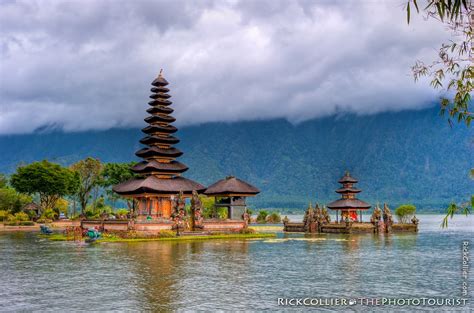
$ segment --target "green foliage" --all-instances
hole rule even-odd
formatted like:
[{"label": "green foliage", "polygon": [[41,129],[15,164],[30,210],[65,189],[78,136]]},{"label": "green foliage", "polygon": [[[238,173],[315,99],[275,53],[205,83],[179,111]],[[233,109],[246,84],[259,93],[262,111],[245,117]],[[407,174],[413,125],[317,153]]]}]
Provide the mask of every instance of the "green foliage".
[{"label": "green foliage", "polygon": [[19,224],[21,226],[33,226],[36,224],[32,221],[20,221]]},{"label": "green foliage", "polygon": [[7,225],[12,226],[22,225],[23,226],[27,226],[34,223],[29,221],[29,215],[23,212],[19,212],[13,215],[8,215],[8,217],[7,221],[8,221]]},{"label": "green foliage", "polygon": [[88,219],[99,219],[105,216],[111,215],[113,213],[113,209],[109,206],[105,204],[105,201],[103,197],[100,197],[96,202],[91,205],[89,205],[86,209],[84,213]]},{"label": "green foliage", "polygon": [[277,212],[272,212],[267,216],[266,221],[267,223],[274,224],[281,223],[281,217],[279,213]]},{"label": "green foliage", "polygon": [[[471,194],[470,203],[466,203],[462,204],[459,206],[455,203],[451,203],[446,210],[446,215],[443,220],[441,225],[443,229],[448,227],[448,219],[452,219],[454,215],[454,214],[461,213],[467,216],[467,215],[471,213],[471,210],[474,210],[474,195]],[[474,169],[470,169],[470,175],[469,175],[471,180],[474,180]]]},{"label": "green foliage", "polygon": [[76,195],[80,203],[82,213],[86,209],[88,202],[90,198],[90,193],[94,187],[98,187],[101,182],[102,184],[102,176],[103,166],[100,160],[89,157],[72,165],[71,168],[77,175],[79,179],[79,183],[76,191]]},{"label": "green foliage", "polygon": [[[214,201],[215,201],[213,197],[208,197],[204,195],[199,195],[203,208],[202,216],[205,218],[212,218],[214,213]],[[218,209],[217,210],[217,216],[221,216],[224,214],[222,213],[228,214],[224,212],[222,211],[225,211],[225,208],[220,208]]]},{"label": "green foliage", "polygon": [[0,173],[0,188],[6,188],[8,184],[8,180],[6,176],[4,174]]},{"label": "green foliage", "polygon": [[17,212],[19,213],[14,214],[14,219],[17,221],[29,221],[30,218],[29,217],[27,213],[23,212]]},{"label": "green foliage", "polygon": [[260,210],[258,214],[256,219],[257,223],[266,223],[268,215],[269,215],[268,211],[264,210]]},{"label": "green foliage", "polygon": [[447,228],[448,226],[448,219],[452,219],[453,218],[455,214],[465,214],[463,215],[467,216],[470,214],[472,209],[474,209],[474,195],[472,195],[471,198],[471,203],[458,206],[457,204],[453,203],[450,204],[447,209],[446,215],[443,219],[441,226],[443,228]]},{"label": "green foliage", "polygon": [[126,219],[127,217],[128,212],[129,214],[129,210],[123,208],[121,209],[116,210],[114,214],[115,214],[115,216],[119,219]]},{"label": "green foliage", "polygon": [[137,163],[135,162],[130,162],[128,163],[106,163],[103,169],[102,173],[102,177],[101,186],[108,187],[113,186],[131,179],[138,177],[132,170],[131,172],[131,167]]},{"label": "green foliage", "polygon": [[52,222],[54,220],[43,217],[40,217],[37,221],[37,223],[43,224],[47,224]]},{"label": "green foliage", "polygon": [[13,214],[20,211],[22,207],[31,202],[32,198],[27,195],[19,193],[12,188],[8,187],[0,188],[0,209],[8,211]]},{"label": "green foliage", "polygon": [[273,224],[280,223],[281,221],[281,217],[279,213],[277,212],[270,212],[266,210],[260,210],[258,213],[256,220],[257,223],[262,224],[268,223]]},{"label": "green foliage", "polygon": [[[116,201],[121,198],[118,194],[114,193],[112,189],[113,186],[124,182],[133,178],[140,177],[131,171],[131,167],[137,163],[135,162],[130,162],[128,163],[106,163],[103,167],[99,184],[104,188],[108,198],[113,204],[115,206]],[[133,200],[126,199],[127,204],[130,210],[133,205]]]},{"label": "green foliage", "polygon": [[36,162],[18,168],[15,174],[11,175],[11,185],[19,192],[32,195],[34,194],[38,194],[40,198],[40,204],[43,210],[54,208],[57,200],[61,197],[74,194],[78,187],[79,180],[77,174],[73,173],[72,171],[57,164],[45,160],[40,162]]},{"label": "green foliage", "polygon": [[58,218],[58,214],[54,209],[48,208],[44,210],[38,222],[43,221],[51,220],[55,220]]},{"label": "green foliage", "polygon": [[412,218],[416,211],[416,206],[415,206],[411,204],[404,204],[402,205],[401,205],[395,209],[395,214],[397,217],[400,223],[409,223],[410,219]]},{"label": "green foliage", "polygon": [[[455,92],[453,98],[441,97],[441,114],[449,113],[449,119],[448,120],[451,124],[451,119],[455,119],[459,122],[464,121],[468,127],[474,117],[471,106],[471,94],[474,89],[474,69],[471,56],[472,52],[474,34],[471,22],[473,7],[472,0],[429,0],[423,10],[425,14],[426,19],[435,19],[442,23],[450,29],[452,34],[452,39],[447,43],[443,43],[438,53],[438,59],[428,64],[421,61],[416,62],[412,69],[415,80],[422,76],[427,76],[432,78],[431,85],[434,88],[442,88],[447,95],[454,90]],[[411,8],[411,3],[415,7],[416,11],[420,11],[417,0],[409,0],[407,4],[407,21],[410,22]]]},{"label": "green foliage", "polygon": [[12,215],[8,212],[10,211],[4,210],[0,210],[0,220],[1,222],[9,220]]},{"label": "green foliage", "polygon": [[37,216],[37,215],[35,211],[31,210],[27,210],[25,213],[28,215],[30,220],[32,220],[38,217]]},{"label": "green foliage", "polygon": [[169,230],[161,230],[159,233],[159,237],[162,238],[169,238],[176,237],[176,232]]}]

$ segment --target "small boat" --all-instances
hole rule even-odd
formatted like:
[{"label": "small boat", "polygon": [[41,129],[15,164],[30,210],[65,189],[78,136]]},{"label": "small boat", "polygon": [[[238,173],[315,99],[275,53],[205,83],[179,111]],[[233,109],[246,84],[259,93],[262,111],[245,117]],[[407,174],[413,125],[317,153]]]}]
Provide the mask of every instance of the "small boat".
[{"label": "small boat", "polygon": [[93,228],[89,228],[86,234],[87,238],[85,240],[86,243],[92,243],[94,242],[101,237],[101,234],[97,229]]},{"label": "small boat", "polygon": [[48,235],[52,234],[53,232],[50,228],[45,225],[40,225],[40,228],[41,234]]}]

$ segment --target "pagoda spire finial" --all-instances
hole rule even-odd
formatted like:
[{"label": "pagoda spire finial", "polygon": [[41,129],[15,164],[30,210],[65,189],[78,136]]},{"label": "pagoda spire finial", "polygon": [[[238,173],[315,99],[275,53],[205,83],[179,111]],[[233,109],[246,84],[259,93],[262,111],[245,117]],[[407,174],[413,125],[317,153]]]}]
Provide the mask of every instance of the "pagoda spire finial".
[{"label": "pagoda spire finial", "polygon": [[160,71],[158,77],[162,77],[163,69],[160,69]]}]

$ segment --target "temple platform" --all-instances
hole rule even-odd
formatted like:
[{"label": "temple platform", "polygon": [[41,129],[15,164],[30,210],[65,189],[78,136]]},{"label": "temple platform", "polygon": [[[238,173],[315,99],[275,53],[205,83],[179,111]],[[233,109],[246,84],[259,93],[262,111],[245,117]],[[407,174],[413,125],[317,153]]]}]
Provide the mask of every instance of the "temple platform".
[{"label": "temple platform", "polygon": [[[80,225],[83,229],[94,228],[100,229],[101,231],[113,233],[114,232],[120,232],[133,231],[147,233],[159,233],[160,231],[173,230],[173,222],[166,220],[135,221],[131,220],[82,220]],[[201,231],[208,233],[238,232],[247,226],[244,220],[229,220],[209,219],[203,221]]]},{"label": "temple platform", "polygon": [[288,222],[284,224],[284,232],[327,233],[349,234],[352,233],[388,233],[411,232],[418,232],[418,226],[414,224],[392,224],[390,228],[381,227],[377,227],[373,224],[368,222],[336,223],[322,224],[319,228],[317,223],[312,223],[306,227],[304,223]]}]

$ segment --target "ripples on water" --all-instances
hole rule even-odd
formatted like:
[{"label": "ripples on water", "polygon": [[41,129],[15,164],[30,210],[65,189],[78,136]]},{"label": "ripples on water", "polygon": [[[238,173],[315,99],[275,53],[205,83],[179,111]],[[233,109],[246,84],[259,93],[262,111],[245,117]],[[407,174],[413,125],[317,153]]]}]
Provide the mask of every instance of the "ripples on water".
[{"label": "ripples on water", "polygon": [[[307,236],[296,234],[289,235],[279,234],[277,239],[191,242],[164,242],[116,243],[89,245],[70,242],[52,242],[29,233],[0,234],[0,311],[94,311],[129,310],[152,311],[187,310],[288,310],[292,308],[277,308],[277,298],[282,297],[370,297],[461,297],[461,242],[472,237],[473,217],[457,217],[447,230],[440,229],[441,216],[421,216],[421,231],[417,234],[400,234],[380,236],[370,234],[356,235],[319,235]],[[356,311],[378,309],[351,307]],[[471,274],[470,288],[471,294],[474,287]],[[470,311],[466,306],[456,311]]]}]

